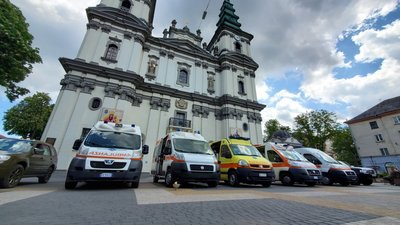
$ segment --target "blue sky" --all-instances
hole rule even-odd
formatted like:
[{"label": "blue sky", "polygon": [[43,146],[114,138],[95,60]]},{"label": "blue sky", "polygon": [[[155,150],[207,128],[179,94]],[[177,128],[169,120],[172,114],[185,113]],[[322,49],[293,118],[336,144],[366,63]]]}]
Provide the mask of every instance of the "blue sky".
[{"label": "blue sky", "polygon": [[[385,99],[391,98],[399,95],[400,80],[398,76],[400,72],[400,15],[399,0],[254,0],[250,1],[232,0],[243,30],[254,35],[251,45],[253,58],[260,66],[256,72],[258,101],[268,106],[261,112],[264,122],[270,119],[277,119],[284,125],[292,126],[294,117],[307,111],[323,109],[336,113],[340,122],[350,119]],[[55,103],[60,87],[59,83],[65,73],[58,61],[59,57],[75,58],[85,33],[87,20],[84,9],[98,4],[101,0],[69,0],[10,0],[21,9],[30,25],[30,31],[35,37],[33,45],[39,48],[44,63],[35,65],[33,72],[21,85],[30,89],[32,94],[38,91],[49,93]],[[203,11],[209,0],[158,0],[154,21],[153,36],[162,36],[162,31],[170,26],[172,20],[176,18],[178,27],[188,26],[192,32],[198,29]],[[222,0],[211,0],[206,18],[201,24],[203,41],[208,42],[215,31]],[[4,89],[0,89],[0,118],[3,118],[4,112],[18,102],[11,103],[5,98]],[[6,134],[0,123],[0,134]]]}]

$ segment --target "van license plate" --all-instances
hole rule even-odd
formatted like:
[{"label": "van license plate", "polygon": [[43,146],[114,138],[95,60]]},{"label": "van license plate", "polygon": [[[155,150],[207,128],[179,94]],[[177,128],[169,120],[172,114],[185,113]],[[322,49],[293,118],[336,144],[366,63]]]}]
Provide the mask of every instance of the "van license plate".
[{"label": "van license plate", "polygon": [[265,173],[259,173],[259,176],[262,177],[266,177],[268,175]]},{"label": "van license plate", "polygon": [[112,173],[101,173],[100,176],[102,178],[108,178],[112,177]]},{"label": "van license plate", "polygon": [[314,179],[318,179],[318,176],[314,176]]}]

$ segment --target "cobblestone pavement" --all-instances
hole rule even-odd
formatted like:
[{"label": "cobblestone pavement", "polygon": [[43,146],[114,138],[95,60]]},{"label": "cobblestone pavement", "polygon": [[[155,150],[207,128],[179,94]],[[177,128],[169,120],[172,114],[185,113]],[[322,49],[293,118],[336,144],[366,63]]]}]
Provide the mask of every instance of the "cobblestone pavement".
[{"label": "cobblestone pavement", "polygon": [[18,224],[117,224],[155,224],[178,225],[202,224],[207,225],[217,224],[222,225],[251,224],[300,224],[320,224],[324,225],[333,224],[359,225],[374,224],[400,224],[400,187],[377,183],[370,186],[322,186],[308,187],[302,186],[286,187],[277,183],[268,188],[252,185],[245,185],[235,188],[223,185],[213,188],[195,184],[177,189],[168,189],[162,183],[156,184],[151,183],[151,177],[144,174],[138,189],[127,188],[123,185],[97,184],[80,184],[75,190],[65,191],[64,187],[65,171],[57,171],[48,184],[38,184],[36,178],[23,179],[21,184],[13,189],[0,189],[0,223],[9,225]]}]

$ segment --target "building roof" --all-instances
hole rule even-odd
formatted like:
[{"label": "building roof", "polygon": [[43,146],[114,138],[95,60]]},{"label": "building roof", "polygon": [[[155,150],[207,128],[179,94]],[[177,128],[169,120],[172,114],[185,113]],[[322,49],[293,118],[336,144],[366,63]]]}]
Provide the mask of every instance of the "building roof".
[{"label": "building roof", "polygon": [[400,96],[398,96],[393,98],[385,100],[374,106],[366,111],[351,119],[344,123],[351,124],[368,120],[380,117],[387,115],[395,114],[400,112]]}]

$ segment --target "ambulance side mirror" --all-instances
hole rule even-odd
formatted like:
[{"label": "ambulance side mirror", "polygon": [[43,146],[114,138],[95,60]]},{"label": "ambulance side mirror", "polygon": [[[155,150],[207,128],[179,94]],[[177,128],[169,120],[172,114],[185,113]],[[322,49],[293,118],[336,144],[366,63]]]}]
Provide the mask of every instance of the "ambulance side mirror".
[{"label": "ambulance side mirror", "polygon": [[79,150],[79,148],[81,145],[83,141],[84,140],[79,139],[75,140],[75,141],[72,148],[74,149],[72,150]]},{"label": "ambulance side mirror", "polygon": [[164,149],[164,151],[163,151],[165,155],[169,155],[173,152],[172,151],[171,147],[167,147],[167,145]]},{"label": "ambulance side mirror", "polygon": [[149,152],[149,146],[147,145],[143,145],[142,150],[142,154],[148,154]]}]

